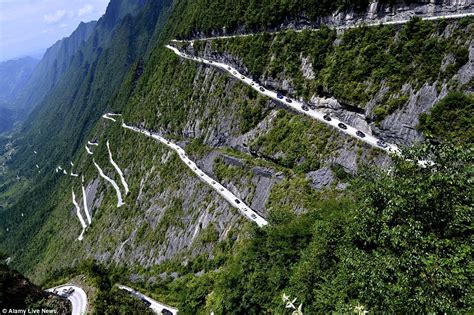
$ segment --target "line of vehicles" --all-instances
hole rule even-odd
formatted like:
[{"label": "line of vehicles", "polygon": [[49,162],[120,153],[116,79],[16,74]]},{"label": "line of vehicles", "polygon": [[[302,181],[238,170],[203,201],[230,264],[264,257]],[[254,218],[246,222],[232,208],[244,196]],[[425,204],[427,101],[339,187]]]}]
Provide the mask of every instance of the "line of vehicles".
[{"label": "line of vehicles", "polygon": [[[283,102],[283,100],[289,104],[293,102],[290,98],[286,97],[282,93],[277,93],[277,98]],[[300,108],[304,111],[309,111],[310,109],[315,110],[316,106],[313,104],[303,104]],[[380,147],[386,149],[388,146],[383,140],[379,140],[375,143]],[[189,55],[183,52],[180,53],[183,57],[190,58],[196,60],[202,59],[201,58],[194,56]],[[238,72],[234,70],[229,66],[227,66],[227,70],[231,72],[234,76],[239,76]],[[356,135],[360,138],[365,138],[366,136],[364,132],[357,130]],[[340,122],[337,126],[343,130],[347,130],[348,128],[346,124]],[[323,116],[323,119],[329,122],[333,119],[327,114]],[[260,85],[259,90],[261,92],[266,92],[266,89]],[[243,75],[240,75],[240,79],[244,80],[247,78]],[[251,84],[254,87],[257,83],[252,81]],[[209,60],[208,63],[214,63],[213,61]]]}]

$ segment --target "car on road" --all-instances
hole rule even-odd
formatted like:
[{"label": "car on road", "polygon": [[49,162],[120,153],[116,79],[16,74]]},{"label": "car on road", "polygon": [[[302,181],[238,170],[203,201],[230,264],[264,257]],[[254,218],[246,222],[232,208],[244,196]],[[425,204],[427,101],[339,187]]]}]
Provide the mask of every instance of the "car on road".
[{"label": "car on road", "polygon": [[285,102],[292,103],[292,100],[288,98],[284,99],[287,101]]},{"label": "car on road", "polygon": [[255,214],[251,214],[251,218],[253,219],[257,219],[257,216]]},{"label": "car on road", "polygon": [[235,198],[235,202],[238,204],[240,204],[240,200],[236,199]]},{"label": "car on road", "polygon": [[217,183],[214,181],[212,181],[212,184],[215,185]]},{"label": "car on road", "polygon": [[237,72],[235,71],[233,71],[232,74],[237,75]]},{"label": "car on road", "polygon": [[220,190],[221,192],[224,191],[224,188],[221,187]]},{"label": "car on road", "polygon": [[348,129],[347,128],[347,127],[344,123],[340,123],[339,122],[338,127],[344,130]]},{"label": "car on road", "polygon": [[387,148],[388,146],[383,140],[379,140],[375,143],[377,143],[377,145],[383,148]]},{"label": "car on road", "polygon": [[246,207],[242,208],[242,211],[246,212],[248,210],[245,208]]},{"label": "car on road", "polygon": [[200,176],[203,177],[204,175],[204,173],[201,173]]},{"label": "car on road", "polygon": [[356,133],[356,134],[358,137],[363,138],[365,137],[365,134],[362,132],[358,130]]},{"label": "car on road", "polygon": [[315,108],[317,107],[313,104],[308,104],[308,107],[313,110],[317,109]]},{"label": "car on road", "polygon": [[151,305],[151,303],[147,300],[144,298],[140,298],[141,301],[148,307],[152,306]]},{"label": "car on road", "polygon": [[241,76],[241,78],[243,81],[246,77],[245,76]]},{"label": "car on road", "polygon": [[212,64],[214,62],[212,60],[208,60],[210,61],[208,62]]},{"label": "car on road", "polygon": [[309,110],[308,106],[304,105],[301,106],[301,107],[304,111],[308,111]]},{"label": "car on road", "polygon": [[277,98],[279,99],[283,99],[284,97],[282,94],[278,93],[277,94]]},{"label": "car on road", "polygon": [[227,68],[230,72],[231,68],[231,67],[227,67]]},{"label": "car on road", "polygon": [[265,92],[265,89],[262,87],[261,87],[258,89],[262,92]]},{"label": "car on road", "polygon": [[163,309],[161,312],[162,315],[173,315],[173,313],[167,309]]},{"label": "car on road", "polygon": [[326,114],[326,115],[323,116],[323,119],[327,121],[331,121],[332,120],[330,116]]},{"label": "car on road", "polygon": [[67,297],[73,293],[74,292],[74,288],[70,287],[71,288],[64,288],[62,291],[61,295],[65,297]]}]

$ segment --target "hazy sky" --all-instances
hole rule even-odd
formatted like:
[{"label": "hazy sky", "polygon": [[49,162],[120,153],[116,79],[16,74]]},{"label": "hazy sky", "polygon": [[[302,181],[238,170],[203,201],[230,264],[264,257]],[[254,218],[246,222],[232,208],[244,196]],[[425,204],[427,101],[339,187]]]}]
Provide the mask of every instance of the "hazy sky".
[{"label": "hazy sky", "polygon": [[105,11],[109,0],[0,0],[0,61],[17,58],[27,55],[37,55],[53,44],[58,40],[71,34],[81,21],[87,22],[93,20],[97,20]]}]

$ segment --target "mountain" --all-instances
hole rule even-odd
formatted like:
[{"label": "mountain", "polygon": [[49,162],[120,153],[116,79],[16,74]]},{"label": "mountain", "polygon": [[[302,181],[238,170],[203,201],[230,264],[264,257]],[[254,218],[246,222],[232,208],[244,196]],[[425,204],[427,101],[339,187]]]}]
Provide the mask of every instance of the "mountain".
[{"label": "mountain", "polygon": [[[90,297],[100,313],[117,300],[106,294],[116,282],[136,288],[186,314],[282,313],[294,298],[307,314],[361,311],[399,313],[472,312],[471,268],[472,184],[472,89],[473,27],[472,6],[469,2],[383,1],[293,1],[162,1],[114,0],[83,42],[16,135],[2,142],[2,183],[0,187],[0,250],[7,252],[16,268],[38,283],[55,283],[81,278],[84,285],[99,288],[99,294]],[[467,15],[461,18],[428,20],[448,12]],[[294,30],[316,26],[320,29]],[[394,22],[382,26],[379,21]]]},{"label": "mountain", "polygon": [[19,59],[7,61],[0,63],[0,103],[4,107],[9,107],[13,106],[10,104],[15,98],[19,91],[30,78],[35,68],[39,61],[30,57],[25,57]]},{"label": "mountain", "polygon": [[1,133],[11,128],[22,110],[15,107],[13,104],[21,89],[23,88],[30,78],[38,62],[38,60],[28,57],[7,61],[0,63],[0,133]]}]

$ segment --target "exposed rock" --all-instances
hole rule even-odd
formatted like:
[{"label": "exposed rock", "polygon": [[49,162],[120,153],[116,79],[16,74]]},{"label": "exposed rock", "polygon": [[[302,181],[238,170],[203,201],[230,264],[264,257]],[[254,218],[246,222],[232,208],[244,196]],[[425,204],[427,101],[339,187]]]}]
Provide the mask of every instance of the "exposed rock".
[{"label": "exposed rock", "polygon": [[340,191],[347,189],[348,186],[349,188],[349,184],[347,183],[339,183],[336,185],[336,189],[338,190],[342,190]]},{"label": "exposed rock", "polygon": [[303,74],[304,78],[309,79],[307,80],[312,80],[316,77],[315,76],[311,62],[310,62],[308,57],[301,57],[301,70]]},{"label": "exposed rock", "polygon": [[306,178],[311,181],[310,182],[311,187],[312,187],[319,190],[330,185],[333,181],[334,180],[334,176],[332,172],[329,168],[323,167],[323,168],[310,172],[306,174]]},{"label": "exposed rock", "polygon": [[[458,71],[457,78],[462,85],[467,84],[474,76],[474,40],[471,40],[469,47],[469,61]],[[471,87],[471,91],[473,91],[473,87]]]},{"label": "exposed rock", "polygon": [[387,139],[388,141],[408,146],[420,141],[424,138],[416,128],[418,124],[418,118],[420,114],[427,111],[440,99],[445,96],[446,92],[442,92],[438,95],[436,84],[430,85],[425,84],[419,91],[410,95],[407,105],[402,109],[394,112],[382,121],[379,129],[376,125],[372,126],[383,139]]}]

